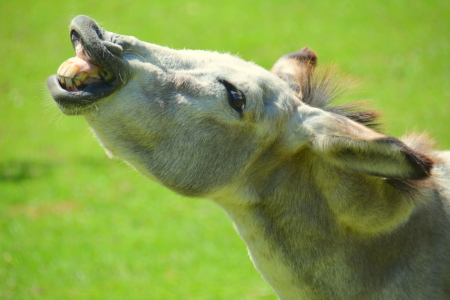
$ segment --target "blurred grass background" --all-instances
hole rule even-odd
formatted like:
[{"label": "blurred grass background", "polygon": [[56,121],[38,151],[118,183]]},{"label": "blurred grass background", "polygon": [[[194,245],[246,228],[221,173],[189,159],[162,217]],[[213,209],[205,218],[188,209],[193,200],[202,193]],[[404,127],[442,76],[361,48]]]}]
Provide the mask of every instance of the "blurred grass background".
[{"label": "blurred grass background", "polygon": [[448,1],[431,0],[351,1],[248,0],[208,1],[81,0],[75,1],[1,1],[0,35],[0,199],[0,299],[277,299],[252,266],[245,248],[224,213],[210,201],[180,197],[142,177],[123,163],[107,159],[81,117],[67,117],[59,113],[46,91],[45,80],[66,59],[73,56],[67,27],[74,16],[84,14],[91,16],[109,31],[135,36],[146,41],[176,48],[208,49],[230,52],[269,68],[278,57],[307,45],[317,51],[322,65],[335,63],[360,81],[359,93],[352,95],[352,99],[371,99],[374,107],[382,111],[390,135],[399,136],[410,130],[426,131],[437,140],[439,149],[450,148],[450,90],[448,85],[450,65],[450,5]]}]

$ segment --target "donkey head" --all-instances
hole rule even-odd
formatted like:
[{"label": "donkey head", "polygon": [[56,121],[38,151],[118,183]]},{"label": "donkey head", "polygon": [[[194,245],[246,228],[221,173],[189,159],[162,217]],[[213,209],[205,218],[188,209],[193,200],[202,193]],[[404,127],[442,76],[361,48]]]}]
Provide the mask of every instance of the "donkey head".
[{"label": "donkey head", "polygon": [[324,80],[314,80],[313,72],[318,57],[308,48],[282,57],[269,72],[254,64],[230,55],[207,51],[175,50],[140,41],[134,37],[118,35],[101,29],[94,21],[84,16],[74,18],[69,32],[77,56],[61,65],[58,76],[51,76],[47,83],[54,99],[65,114],[84,116],[102,145],[110,155],[120,157],[151,178],[184,195],[205,196],[226,186],[239,185],[252,164],[269,151],[279,153],[271,158],[277,160],[298,153],[303,149],[310,149],[334,165],[355,171],[389,178],[418,179],[428,176],[432,163],[428,158],[415,152],[396,139],[386,137],[361,124],[374,119],[374,114],[349,112],[344,109],[325,109],[331,97]]}]

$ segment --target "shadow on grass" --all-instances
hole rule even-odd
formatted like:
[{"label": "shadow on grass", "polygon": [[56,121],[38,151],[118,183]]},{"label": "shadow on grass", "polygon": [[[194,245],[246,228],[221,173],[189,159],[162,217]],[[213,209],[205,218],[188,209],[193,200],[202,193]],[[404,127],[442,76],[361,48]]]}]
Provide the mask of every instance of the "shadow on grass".
[{"label": "shadow on grass", "polygon": [[7,181],[18,182],[23,181],[28,179],[32,179],[42,177],[48,175],[55,166],[55,164],[46,162],[28,161],[8,161],[4,162],[0,162],[0,181]]},{"label": "shadow on grass", "polygon": [[108,165],[103,160],[90,157],[77,157],[65,162],[58,162],[53,160],[45,161],[23,160],[18,160],[0,161],[0,181],[20,182],[26,180],[40,178],[50,175],[56,168],[66,166],[67,168],[74,165],[81,166],[87,166],[91,168],[104,168]]}]

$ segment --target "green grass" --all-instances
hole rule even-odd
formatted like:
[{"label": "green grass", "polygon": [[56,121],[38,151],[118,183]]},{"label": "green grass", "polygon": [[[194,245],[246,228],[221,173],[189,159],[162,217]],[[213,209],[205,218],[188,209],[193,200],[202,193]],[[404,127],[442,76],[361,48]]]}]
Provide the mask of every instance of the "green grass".
[{"label": "green grass", "polygon": [[306,45],[317,51],[322,65],[334,63],[361,81],[359,92],[348,99],[371,99],[374,106],[383,112],[389,134],[399,136],[410,130],[426,131],[437,140],[438,148],[450,148],[450,90],[448,84],[450,65],[450,26],[448,1],[330,1],[268,0],[214,2],[205,0],[186,2],[170,0],[160,1],[53,1],[3,1],[0,31],[0,94],[0,299],[276,299],[271,290],[254,269],[242,243],[224,213],[208,200],[182,198],[151,182],[120,162],[108,160],[81,117],[66,117],[59,113],[46,92],[45,81],[47,76],[54,73],[61,62],[73,55],[68,36],[68,26],[72,17],[79,14],[89,14],[108,30],[135,36],[143,40],[176,48],[197,48],[230,52],[269,68],[278,57]]}]

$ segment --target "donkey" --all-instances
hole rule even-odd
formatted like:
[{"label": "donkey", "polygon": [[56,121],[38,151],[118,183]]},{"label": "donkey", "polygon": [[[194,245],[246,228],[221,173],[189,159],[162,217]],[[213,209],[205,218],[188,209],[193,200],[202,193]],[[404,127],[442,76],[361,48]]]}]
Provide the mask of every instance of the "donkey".
[{"label": "donkey", "polygon": [[450,299],[450,152],[434,151],[430,141],[423,135],[406,137],[402,140],[384,135],[375,129],[377,114],[358,105],[333,106],[332,102],[341,84],[334,81],[331,73],[316,71],[317,55],[308,48],[281,57],[270,71],[230,55],[207,51],[174,50],[103,30],[91,18],[79,16],[72,21],[70,35],[76,56],[62,64],[57,74],[46,80],[52,96],[63,113],[70,115],[83,115],[109,156],[121,158],[143,174],[182,195],[211,198],[226,211],[246,245],[256,268],[273,288],[280,299]]}]

